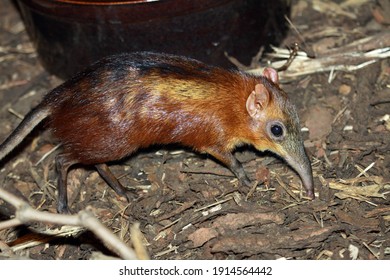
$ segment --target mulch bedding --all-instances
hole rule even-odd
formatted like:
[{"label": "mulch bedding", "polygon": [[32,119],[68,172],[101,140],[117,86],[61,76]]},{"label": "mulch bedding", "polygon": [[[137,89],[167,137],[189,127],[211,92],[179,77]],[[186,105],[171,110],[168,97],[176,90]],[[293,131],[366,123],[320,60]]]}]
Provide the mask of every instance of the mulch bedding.
[{"label": "mulch bedding", "polygon": [[[155,147],[140,152],[127,160],[109,165],[123,184],[133,191],[133,200],[128,206],[105,184],[94,169],[74,168],[69,175],[69,189],[70,207],[74,213],[89,206],[100,221],[130,246],[134,245],[130,235],[130,225],[139,224],[143,243],[151,259],[390,259],[390,141],[390,61],[388,57],[353,71],[333,71],[331,80],[329,71],[319,71],[283,80],[283,87],[298,108],[306,147],[312,162],[316,188],[316,199],[312,201],[305,199],[300,179],[284,162],[268,153],[259,153],[247,146],[235,153],[254,183],[254,188],[242,188],[228,170],[210,158],[178,147]],[[282,47],[288,46],[297,41],[312,52],[322,54],[376,34],[386,34],[371,49],[389,47],[390,1],[292,1],[291,28]],[[1,141],[17,126],[21,117],[40,101],[43,95],[62,81],[42,69],[19,15],[9,0],[3,1],[0,13],[0,120],[0,137]],[[54,157],[59,150],[48,132],[40,127],[1,166],[1,187],[23,198],[36,209],[55,213],[56,206]],[[30,223],[25,226],[0,230],[0,258],[63,259],[94,259],[97,252],[113,256],[89,230],[66,237],[49,234],[54,225]],[[1,220],[6,220],[13,214],[13,208],[0,199]],[[5,248],[12,249],[14,254],[9,255]]]}]

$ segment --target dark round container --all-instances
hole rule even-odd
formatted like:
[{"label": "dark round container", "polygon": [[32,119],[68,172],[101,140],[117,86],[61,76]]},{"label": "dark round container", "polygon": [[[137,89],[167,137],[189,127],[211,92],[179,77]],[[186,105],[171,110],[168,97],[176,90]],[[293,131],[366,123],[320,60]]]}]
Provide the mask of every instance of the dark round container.
[{"label": "dark round container", "polygon": [[188,0],[133,1],[77,0],[17,0],[28,32],[37,49],[42,62],[48,71],[63,78],[68,78],[94,61],[104,56],[115,53],[145,50],[185,55],[213,64],[223,66],[232,66],[224,55],[225,51],[247,64],[262,45],[277,44],[283,36],[284,24],[284,16],[288,11],[285,0],[264,1],[256,0]]}]

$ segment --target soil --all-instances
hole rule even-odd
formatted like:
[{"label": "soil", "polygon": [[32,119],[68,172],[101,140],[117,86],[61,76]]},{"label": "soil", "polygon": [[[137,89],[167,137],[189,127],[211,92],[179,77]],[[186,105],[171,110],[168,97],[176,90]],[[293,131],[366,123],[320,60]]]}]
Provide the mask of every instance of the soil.
[{"label": "soil", "polygon": [[[124,161],[110,164],[112,170],[124,185],[133,191],[133,200],[129,205],[121,200],[98,175],[94,168],[75,168],[70,172],[68,192],[71,210],[75,213],[89,206],[100,221],[131,247],[130,225],[138,223],[147,252],[151,259],[390,259],[390,58],[385,58],[360,69],[351,71],[335,71],[333,79],[329,81],[330,71],[309,74],[285,81],[282,86],[298,108],[307,152],[311,159],[315,179],[316,199],[312,201],[305,198],[300,179],[283,161],[268,153],[259,153],[247,146],[235,152],[251,179],[259,183],[252,190],[240,188],[238,182],[228,170],[209,157],[176,147],[156,147],[142,151]],[[60,79],[47,73],[41,65],[18,12],[10,0],[2,0],[0,14],[0,138],[1,142],[15,128],[25,114],[40,101],[45,93],[61,83]],[[331,1],[338,9],[330,11],[320,5],[330,1],[294,1],[290,18],[293,24],[281,48],[297,41],[304,42],[304,46],[315,53],[336,48],[369,36],[389,32],[390,1]],[[54,166],[54,159],[59,150],[49,132],[40,126],[2,163],[0,175],[1,187],[23,198],[38,210],[56,213],[55,185],[57,176]],[[98,252],[115,257],[91,232],[85,230],[73,236],[48,238],[52,224],[30,223],[26,225],[0,231],[1,258],[6,258],[5,245],[15,251],[11,258],[27,257],[33,259],[91,259]],[[13,213],[13,208],[0,199],[1,220],[7,220]],[[40,244],[31,242],[45,238]]]}]

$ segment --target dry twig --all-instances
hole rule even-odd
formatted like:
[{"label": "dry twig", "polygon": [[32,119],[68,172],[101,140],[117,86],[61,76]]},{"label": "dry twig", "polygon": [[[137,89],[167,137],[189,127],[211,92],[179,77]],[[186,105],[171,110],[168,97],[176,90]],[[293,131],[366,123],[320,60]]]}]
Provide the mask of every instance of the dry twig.
[{"label": "dry twig", "polygon": [[125,244],[96,218],[91,211],[87,209],[81,211],[76,215],[66,215],[44,212],[33,209],[29,204],[10,193],[0,188],[0,198],[1,198],[16,207],[15,218],[0,223],[0,230],[32,222],[40,222],[53,224],[81,226],[86,228],[93,232],[95,235],[105,243],[107,247],[124,259],[138,259],[138,258],[135,252]]},{"label": "dry twig", "polygon": [[[317,53],[315,58],[310,58],[305,52],[299,51],[295,59],[286,71],[280,73],[280,79],[283,80],[295,78],[299,76],[322,72],[338,70],[345,71],[354,71],[365,67],[381,59],[390,57],[390,33],[386,32],[361,39],[345,46],[328,51],[324,53]],[[274,47],[275,53],[268,55],[274,58],[283,59],[274,62],[269,65],[274,68],[278,68],[285,64],[290,57],[290,53],[288,50]],[[260,68],[255,68],[257,69],[248,70],[248,72],[256,75],[260,75],[264,69]]]}]

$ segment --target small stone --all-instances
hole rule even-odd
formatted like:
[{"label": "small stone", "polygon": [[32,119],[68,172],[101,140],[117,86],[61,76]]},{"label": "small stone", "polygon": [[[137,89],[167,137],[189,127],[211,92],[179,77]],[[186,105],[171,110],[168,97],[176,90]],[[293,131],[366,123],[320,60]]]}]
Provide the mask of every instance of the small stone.
[{"label": "small stone", "polygon": [[351,90],[351,87],[348,85],[344,84],[340,86],[339,89],[339,93],[343,95],[347,95],[350,94]]}]

